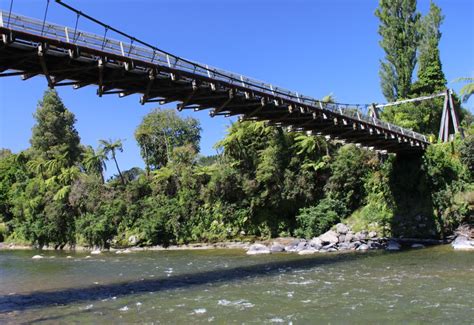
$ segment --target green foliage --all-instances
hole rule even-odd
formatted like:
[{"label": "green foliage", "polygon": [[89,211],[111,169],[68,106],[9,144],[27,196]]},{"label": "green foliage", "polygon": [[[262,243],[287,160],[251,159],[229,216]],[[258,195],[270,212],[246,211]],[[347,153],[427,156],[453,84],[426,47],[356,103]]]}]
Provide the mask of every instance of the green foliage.
[{"label": "green foliage", "polygon": [[430,94],[444,90],[446,87],[446,80],[442,68],[438,46],[441,36],[440,27],[444,19],[440,9],[434,2],[430,2],[430,8],[428,14],[421,19],[419,27],[421,37],[419,47],[417,81],[412,85],[412,95],[425,95]]},{"label": "green foliage", "polygon": [[386,107],[381,114],[381,118],[384,120],[399,126],[427,135],[438,135],[439,128],[443,107],[443,102],[444,98],[435,98],[430,100],[417,103],[410,103],[394,106]]},{"label": "green foliage", "polygon": [[385,59],[381,63],[380,75],[383,94],[388,101],[393,101],[399,98],[406,98],[411,89],[412,74],[416,63],[416,58],[417,46],[419,39],[419,32],[417,28],[421,14],[416,13],[416,0],[379,0],[379,6],[374,14],[379,18],[380,23],[378,32],[382,38],[380,44],[385,53]]},{"label": "green foliage", "polygon": [[390,235],[390,222],[393,216],[393,209],[394,203],[389,184],[389,178],[393,162],[391,158],[384,162],[380,162],[372,169],[367,178],[364,185],[364,189],[366,194],[364,205],[353,213],[345,222],[352,227],[353,231],[370,230],[374,230],[378,233],[386,236]]},{"label": "green foliage", "polygon": [[325,187],[326,192],[328,196],[340,202],[346,207],[348,211],[353,211],[359,207],[362,202],[365,195],[364,186],[364,182],[369,171],[370,155],[367,151],[359,149],[353,145],[345,145],[338,150],[334,160],[330,162],[331,175]]},{"label": "green foliage", "polygon": [[462,96],[462,100],[463,102],[467,102],[469,99],[474,93],[474,78],[470,77],[463,77],[465,78],[460,78],[456,79],[456,82],[461,82],[468,83],[462,87],[460,91],[460,95]]},{"label": "green foliage", "polygon": [[0,223],[0,242],[3,242],[5,239],[7,235],[7,227],[5,223]]},{"label": "green foliage", "polygon": [[471,176],[473,172],[474,174],[474,135],[470,135],[463,141],[459,149],[460,159],[463,164],[465,164],[471,173]]},{"label": "green foliage", "polygon": [[347,212],[344,205],[339,201],[330,198],[326,198],[321,200],[318,205],[301,209],[296,217],[297,225],[297,229],[295,230],[295,234],[302,237],[309,238],[320,235],[331,228],[334,225],[341,220],[341,216],[345,215]]},{"label": "green foliage", "polygon": [[39,102],[37,110],[34,116],[37,122],[32,129],[31,148],[35,156],[43,160],[50,160],[58,157],[63,156],[68,166],[73,165],[78,159],[81,153],[79,145],[80,139],[77,131],[74,126],[75,120],[74,114],[67,110],[55,90],[47,90],[44,95],[43,100]]},{"label": "green foliage", "polygon": [[156,109],[144,117],[142,122],[135,131],[135,137],[141,149],[141,154],[148,168],[156,169],[167,165],[174,148],[187,145],[191,145],[195,152],[199,152],[199,145],[201,128],[198,121],[193,118],[180,118],[174,110],[164,110]]},{"label": "green foliage", "polygon": [[439,144],[430,146],[424,155],[423,168],[427,176],[427,182],[430,189],[435,215],[438,219],[439,226],[441,233],[446,233],[454,230],[454,228],[466,219],[468,215],[468,211],[467,206],[463,206],[459,199],[461,193],[468,190],[472,190],[472,179],[466,166],[461,161],[458,154],[460,142],[458,141],[446,144]]},{"label": "green foliage", "polygon": [[15,191],[16,187],[15,184],[24,182],[27,178],[24,156],[20,155],[9,154],[0,158],[0,221],[8,222],[13,218],[12,207],[12,201],[16,193]]},{"label": "green foliage", "polygon": [[105,161],[107,160],[107,156],[103,149],[94,150],[90,145],[84,150],[82,160],[82,164],[85,170],[89,174],[99,176],[103,184],[105,182],[103,174],[107,167]]},{"label": "green foliage", "polygon": [[[412,98],[435,93],[440,92],[446,89],[446,80],[442,68],[438,47],[441,36],[440,27],[444,18],[441,13],[441,9],[431,2],[429,14],[422,18],[416,26],[420,37],[418,48],[418,69],[417,74],[418,80],[412,84],[409,91],[398,97],[405,98],[412,97]],[[439,128],[443,106],[443,98],[435,98],[428,101],[386,107],[381,115],[383,119],[390,122],[426,135],[437,135]]]},{"label": "green foliage", "polygon": [[123,152],[123,145],[121,140],[119,139],[114,141],[109,139],[110,140],[105,140],[101,139],[100,141],[99,139],[100,147],[97,154],[100,156],[94,159],[98,160],[96,159],[101,159],[108,160],[109,155],[111,156],[114,161],[118,173],[122,184],[123,186],[125,183],[125,179],[120,170],[116,157],[117,151]]}]

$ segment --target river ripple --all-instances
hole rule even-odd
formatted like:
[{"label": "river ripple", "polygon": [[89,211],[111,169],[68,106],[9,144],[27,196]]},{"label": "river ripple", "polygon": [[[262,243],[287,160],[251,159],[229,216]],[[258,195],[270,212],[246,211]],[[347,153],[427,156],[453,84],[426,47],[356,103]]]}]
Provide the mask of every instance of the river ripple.
[{"label": "river ripple", "polygon": [[43,323],[166,323],[180,324],[203,323],[282,323],[287,324],[342,323],[474,323],[474,253],[453,251],[448,245],[424,249],[395,252],[372,251],[373,252],[300,256],[293,254],[275,254],[264,256],[246,256],[242,251],[228,250],[139,252],[123,255],[108,253],[87,257],[87,253],[43,252],[44,259],[33,260],[34,251],[0,251],[0,323],[38,322]]}]

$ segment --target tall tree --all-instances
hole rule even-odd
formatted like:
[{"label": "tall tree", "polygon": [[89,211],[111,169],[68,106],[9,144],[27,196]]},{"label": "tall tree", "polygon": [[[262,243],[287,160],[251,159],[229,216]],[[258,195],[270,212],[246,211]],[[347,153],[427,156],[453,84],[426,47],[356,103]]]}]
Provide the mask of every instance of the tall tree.
[{"label": "tall tree", "polygon": [[81,151],[79,144],[80,138],[77,131],[74,126],[76,120],[74,114],[68,110],[66,108],[55,90],[47,90],[44,95],[43,100],[39,102],[38,108],[34,116],[37,122],[32,129],[33,133],[30,142],[32,146],[32,150],[35,156],[45,160],[50,160],[60,156],[65,156],[67,161],[67,165],[71,166],[78,161]]},{"label": "tall tree", "polygon": [[[429,12],[419,20],[417,27],[419,36],[418,49],[418,60],[417,81],[412,84],[409,97],[417,97],[434,93],[444,90],[446,86],[446,80],[442,68],[438,46],[441,36],[440,27],[444,18],[439,7],[431,1]],[[443,106],[443,98],[435,98],[430,100],[416,103],[410,103],[397,106],[388,107],[382,112],[382,117],[391,122],[424,134],[437,134],[441,117]]]},{"label": "tall tree", "polygon": [[439,43],[441,36],[440,27],[444,19],[440,9],[434,2],[430,2],[430,8],[428,14],[421,19],[419,28],[421,36],[419,45],[418,66],[417,76],[418,80],[413,85],[412,90],[412,94],[415,95],[430,94],[441,91],[446,88],[446,81],[445,76],[442,70],[442,66],[440,58],[439,47]]},{"label": "tall tree", "polygon": [[135,137],[141,149],[141,153],[148,169],[152,168],[156,169],[165,166],[170,159],[174,148],[190,144],[196,152],[199,152],[200,133],[201,129],[198,121],[193,118],[180,118],[174,110],[162,110],[156,109],[144,117],[142,122],[135,131]]},{"label": "tall tree", "polygon": [[410,93],[412,76],[416,61],[417,44],[419,39],[419,34],[417,27],[420,16],[416,11],[416,0],[379,0],[379,7],[374,14],[379,18],[380,23],[378,32],[382,38],[380,44],[385,52],[385,58],[381,63],[380,75],[383,94],[388,101],[393,101],[399,98],[405,98]]},{"label": "tall tree", "polygon": [[125,180],[122,174],[117,161],[116,156],[116,152],[118,151],[123,152],[123,148],[122,141],[119,139],[114,141],[109,139],[110,140],[106,140],[101,139],[99,142],[101,146],[101,150],[107,158],[110,154],[115,163],[118,173],[121,179],[122,184],[125,184]]}]

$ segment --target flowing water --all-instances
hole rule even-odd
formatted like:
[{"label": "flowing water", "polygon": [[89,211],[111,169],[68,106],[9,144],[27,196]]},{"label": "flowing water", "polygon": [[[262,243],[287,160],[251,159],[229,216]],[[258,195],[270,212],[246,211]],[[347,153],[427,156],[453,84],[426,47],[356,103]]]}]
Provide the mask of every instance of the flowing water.
[{"label": "flowing water", "polygon": [[31,259],[38,251],[0,251],[0,323],[147,323],[184,324],[207,323],[273,323],[296,324],[333,323],[441,323],[474,324],[474,253],[453,251],[448,245],[423,249],[394,252],[374,251],[365,253],[323,254],[304,256],[283,253],[263,256],[246,256],[243,251],[230,250],[138,252],[120,255],[107,253],[87,257],[88,253],[44,252],[44,259]]}]

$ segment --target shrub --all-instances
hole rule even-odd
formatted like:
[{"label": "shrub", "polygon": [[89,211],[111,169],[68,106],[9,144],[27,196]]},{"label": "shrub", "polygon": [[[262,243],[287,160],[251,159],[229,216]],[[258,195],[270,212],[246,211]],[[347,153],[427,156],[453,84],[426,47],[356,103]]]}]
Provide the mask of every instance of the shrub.
[{"label": "shrub", "polygon": [[3,242],[5,239],[7,235],[7,228],[5,224],[6,223],[0,223],[0,242]]},{"label": "shrub", "polygon": [[347,213],[343,204],[339,201],[329,198],[325,198],[320,201],[318,205],[307,208],[300,209],[299,213],[296,217],[297,225],[297,229],[295,230],[295,234],[302,237],[309,238],[314,236],[318,236],[328,230],[341,219],[341,216]]},{"label": "shrub", "polygon": [[474,171],[474,135],[472,135],[463,140],[463,141],[459,149],[460,157],[461,162],[467,166],[471,173],[473,173]]},{"label": "shrub", "polygon": [[469,211],[467,202],[463,201],[461,193],[471,190],[472,184],[467,167],[461,163],[460,157],[455,154],[457,142],[453,143],[433,145],[429,147],[424,156],[423,169],[426,172],[428,185],[430,189],[435,215],[438,221],[441,233],[446,233],[451,231],[468,218]]}]

